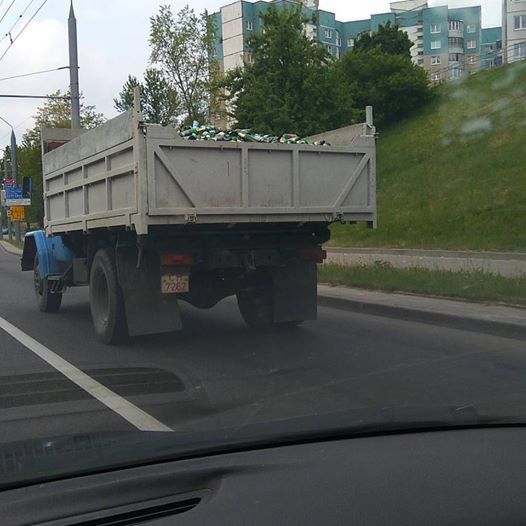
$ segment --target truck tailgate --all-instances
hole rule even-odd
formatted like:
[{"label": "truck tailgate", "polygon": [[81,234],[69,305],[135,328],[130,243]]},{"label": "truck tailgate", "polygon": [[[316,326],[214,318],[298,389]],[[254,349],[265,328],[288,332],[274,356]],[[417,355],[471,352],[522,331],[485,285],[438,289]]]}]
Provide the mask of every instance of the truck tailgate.
[{"label": "truck tailgate", "polygon": [[147,126],[148,214],[153,221],[215,223],[219,222],[330,221],[336,219],[374,222],[376,216],[375,185],[375,140],[373,136],[360,136],[348,147],[247,143],[203,142],[182,140],[174,130],[157,126]]}]

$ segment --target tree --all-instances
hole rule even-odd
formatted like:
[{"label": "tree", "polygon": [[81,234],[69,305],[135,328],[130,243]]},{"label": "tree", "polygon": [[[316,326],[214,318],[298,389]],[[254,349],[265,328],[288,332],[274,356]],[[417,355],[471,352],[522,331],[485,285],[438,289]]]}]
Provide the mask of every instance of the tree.
[{"label": "tree", "polygon": [[[35,125],[33,129],[27,131],[23,137],[23,145],[27,147],[40,146],[40,127],[46,127],[69,128],[71,125],[71,104],[68,98],[70,95],[69,91],[63,93],[59,90],[49,95],[50,98],[39,108],[34,116]],[[94,106],[84,104],[82,101],[80,106],[81,116],[81,128],[86,129],[91,129],[102,124],[105,120],[103,114],[97,112]],[[55,98],[57,97],[67,97],[65,98]]]},{"label": "tree", "polygon": [[368,51],[372,49],[379,48],[382,52],[387,54],[404,56],[410,59],[410,50],[413,44],[404,31],[400,30],[398,25],[392,25],[389,20],[385,25],[380,25],[377,32],[372,34],[366,33],[362,34],[355,42],[354,51]]},{"label": "tree", "polygon": [[[70,101],[66,99],[57,99],[49,98],[37,111],[34,117],[35,126],[24,134],[22,142],[17,151],[20,177],[27,176],[32,177],[33,188],[32,205],[26,208],[27,221],[42,225],[44,215],[41,146],[40,127],[61,127],[69,128],[71,124],[71,108]],[[95,107],[81,103],[81,127],[88,130],[104,123],[104,116],[96,111]],[[68,96],[69,92],[58,91],[50,95],[50,97]]]},{"label": "tree", "polygon": [[165,79],[163,74],[159,70],[152,68],[146,70],[144,77],[144,82],[139,82],[137,78],[133,76],[129,76],[120,93],[118,98],[114,99],[114,107],[119,111],[123,112],[133,107],[134,93],[134,88],[139,87],[141,94],[141,105],[144,116],[147,122],[165,126],[177,124],[177,120],[181,109],[177,94]]},{"label": "tree", "polygon": [[333,82],[330,65],[332,60],[330,54],[315,41],[307,36],[304,29],[305,20],[299,7],[279,8],[270,3],[268,10],[261,15],[264,31],[251,37],[248,42],[252,56],[252,62],[229,73],[222,84],[226,91],[226,98],[239,127],[255,129],[259,132],[278,134],[289,132],[308,135],[338,126],[347,117],[339,112],[337,87]]},{"label": "tree", "polygon": [[172,89],[176,92],[181,102],[185,122],[208,120],[214,99],[213,85],[218,69],[217,62],[213,57],[213,52],[215,45],[215,30],[213,20],[206,12],[198,15],[187,5],[176,16],[172,11],[171,6],[160,6],[160,12],[151,18],[150,38],[151,54],[151,61],[162,73]]},{"label": "tree", "polygon": [[360,50],[351,52],[345,55],[339,63],[335,65],[337,81],[341,86],[343,91],[349,91],[354,96],[351,104],[353,108],[361,109],[368,105],[373,105],[376,123],[381,126],[389,124],[407,116],[416,110],[429,100],[432,93],[425,71],[404,56],[387,54],[376,47],[369,50]]}]

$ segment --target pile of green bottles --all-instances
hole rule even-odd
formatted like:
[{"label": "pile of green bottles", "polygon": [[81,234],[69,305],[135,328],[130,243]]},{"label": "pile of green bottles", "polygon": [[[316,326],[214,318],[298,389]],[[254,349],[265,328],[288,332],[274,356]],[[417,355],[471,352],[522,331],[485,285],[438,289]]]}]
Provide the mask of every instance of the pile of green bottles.
[{"label": "pile of green bottles", "polygon": [[309,138],[302,138],[295,134],[283,134],[278,136],[267,134],[254,133],[251,129],[241,129],[231,130],[213,126],[211,125],[201,126],[194,121],[194,125],[180,131],[180,135],[184,140],[207,141],[222,141],[238,143],[245,142],[249,142],[273,144],[289,144],[312,145],[319,146],[330,145],[325,141],[315,141]]}]

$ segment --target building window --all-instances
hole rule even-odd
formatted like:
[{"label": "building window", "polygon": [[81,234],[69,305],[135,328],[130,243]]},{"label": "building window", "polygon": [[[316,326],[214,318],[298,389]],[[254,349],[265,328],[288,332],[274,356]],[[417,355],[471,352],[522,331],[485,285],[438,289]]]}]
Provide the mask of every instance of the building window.
[{"label": "building window", "polygon": [[467,33],[475,33],[476,31],[476,25],[472,24],[468,24],[467,27]]},{"label": "building window", "polygon": [[327,45],[326,48],[329,53],[332,54],[332,47],[331,45]]},{"label": "building window", "polygon": [[441,57],[439,56],[432,56],[431,59],[431,65],[440,65],[441,63]]},{"label": "building window", "polygon": [[461,58],[462,55],[458,53],[450,53],[449,56],[449,62],[460,62]]},{"label": "building window", "polygon": [[353,48],[355,44],[355,39],[353,38],[349,38],[347,42],[347,46],[350,48]]},{"label": "building window", "polygon": [[449,37],[448,42],[449,42],[449,46],[464,47],[464,39],[459,37]]},{"label": "building window", "polygon": [[337,48],[336,51],[336,58],[339,59],[340,59],[341,55],[341,53],[340,48]]},{"label": "building window", "polygon": [[253,21],[249,20],[247,20],[246,23],[246,29],[250,31],[252,31],[254,28]]},{"label": "building window", "polygon": [[476,63],[477,57],[476,55],[468,55],[467,58],[467,63],[472,65]]},{"label": "building window", "polygon": [[441,25],[439,24],[432,24],[430,27],[430,31],[432,34],[436,34],[441,33]]},{"label": "building window", "polygon": [[440,81],[441,79],[441,73],[439,72],[435,72],[431,74],[431,80],[435,82]]},{"label": "building window", "polygon": [[217,56],[217,50],[214,46],[211,51],[211,54],[213,58],[216,58]]},{"label": "building window", "polygon": [[433,40],[435,41],[431,41],[430,47],[432,48],[430,49],[440,49],[441,47],[441,41],[439,40]]},{"label": "building window", "polygon": [[246,56],[246,61],[248,64],[252,64],[253,62],[253,57],[251,53],[247,53]]},{"label": "building window", "polygon": [[336,37],[336,45],[339,47],[341,47],[342,43],[341,36],[339,32],[337,30]]},{"label": "building window", "polygon": [[526,44],[525,42],[521,42],[519,43],[515,43],[514,46],[514,57],[517,58],[525,58],[526,56]]},{"label": "building window", "polygon": [[457,79],[461,78],[462,74],[462,70],[458,68],[455,68],[450,71],[450,78],[453,79]]},{"label": "building window", "polygon": [[462,31],[463,29],[463,22],[461,21],[456,20],[452,20],[448,22],[449,30],[452,31]]},{"label": "building window", "polygon": [[326,40],[332,40],[333,36],[333,32],[332,29],[325,29],[324,32],[324,36]]},{"label": "building window", "polygon": [[515,30],[526,29],[526,15],[519,15],[514,17],[514,28]]},{"label": "building window", "polygon": [[468,40],[466,45],[467,49],[476,49],[477,45],[477,41],[475,40]]}]

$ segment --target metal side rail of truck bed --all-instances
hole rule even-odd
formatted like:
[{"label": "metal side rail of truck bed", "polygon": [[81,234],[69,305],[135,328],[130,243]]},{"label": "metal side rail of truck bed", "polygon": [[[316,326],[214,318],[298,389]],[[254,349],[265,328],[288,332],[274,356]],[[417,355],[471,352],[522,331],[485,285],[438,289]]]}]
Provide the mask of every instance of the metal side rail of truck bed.
[{"label": "metal side rail of truck bed", "polygon": [[[112,227],[126,227],[141,235],[146,235],[152,225],[283,223],[320,223],[365,221],[373,228],[376,223],[376,177],[375,138],[373,129],[364,124],[364,134],[354,138],[348,147],[246,143],[188,141],[181,139],[177,129],[144,123],[140,112],[131,110],[80,136],[74,131],[70,141],[43,156],[45,227],[47,235]],[[58,130],[43,130],[43,144],[52,143]]]}]

